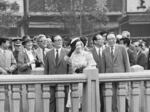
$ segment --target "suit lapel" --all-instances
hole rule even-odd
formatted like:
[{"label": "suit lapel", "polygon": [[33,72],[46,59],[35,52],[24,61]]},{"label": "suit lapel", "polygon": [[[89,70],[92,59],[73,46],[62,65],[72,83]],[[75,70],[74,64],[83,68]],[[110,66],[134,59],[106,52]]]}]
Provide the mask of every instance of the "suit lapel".
[{"label": "suit lapel", "polygon": [[93,48],[93,55],[94,59],[98,62],[99,61],[99,57],[97,53],[95,48]]}]

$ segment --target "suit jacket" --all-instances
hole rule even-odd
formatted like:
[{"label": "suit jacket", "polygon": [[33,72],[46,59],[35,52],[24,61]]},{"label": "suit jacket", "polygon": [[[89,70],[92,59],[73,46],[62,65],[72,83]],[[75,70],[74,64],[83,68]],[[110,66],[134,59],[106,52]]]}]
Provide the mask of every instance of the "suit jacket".
[{"label": "suit jacket", "polygon": [[132,66],[136,64],[136,61],[135,54],[131,49],[127,49],[127,51],[129,58],[130,66]]},{"label": "suit jacket", "polygon": [[143,66],[145,68],[143,69],[147,69],[147,58],[144,52],[140,51],[137,56],[137,64]]},{"label": "suit jacket", "polygon": [[[95,47],[94,46],[91,50],[91,52],[95,61],[97,65],[96,66],[99,71],[99,73],[104,73],[104,66],[102,58],[103,57],[98,55]],[[102,53],[102,55],[103,55],[103,54]]]},{"label": "suit jacket", "polygon": [[60,54],[59,57],[58,63],[56,66],[55,57],[55,52],[54,48],[52,49],[48,52],[47,53],[45,59],[44,63],[45,61],[44,73],[47,74],[64,74],[71,73],[70,70],[69,68],[68,70],[68,65],[67,61],[64,60],[64,58],[67,54],[68,52],[65,48],[61,48]]},{"label": "suit jacket", "polygon": [[[18,59],[18,74],[31,74],[32,69],[30,65],[26,64],[30,62],[30,61],[26,52],[25,51],[24,49],[23,51],[19,52]],[[33,52],[32,52],[34,57],[36,57],[36,54]]]},{"label": "suit jacket", "polygon": [[104,72],[108,73],[123,72],[129,72],[130,70],[130,65],[128,55],[126,50],[125,47],[116,44],[115,46],[114,57],[112,58],[110,50],[110,47],[105,48],[105,50],[103,52],[103,60],[104,62],[103,61],[104,65]]}]

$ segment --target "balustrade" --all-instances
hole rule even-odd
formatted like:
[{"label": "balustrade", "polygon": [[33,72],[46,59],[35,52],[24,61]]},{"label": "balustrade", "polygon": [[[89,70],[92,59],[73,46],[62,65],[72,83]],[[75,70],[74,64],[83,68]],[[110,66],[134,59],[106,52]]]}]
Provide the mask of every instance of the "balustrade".
[{"label": "balustrade", "polygon": [[[79,94],[78,89],[79,83],[83,84],[82,106],[82,112],[100,112],[101,103],[100,98],[100,91],[103,91],[104,105],[103,103],[104,112],[112,112],[112,107],[114,103],[113,97],[114,93],[114,82],[117,84],[115,89],[117,99],[116,104],[119,112],[126,112],[127,110],[130,112],[150,112],[150,75],[149,71],[137,72],[132,73],[98,74],[98,72],[94,67],[85,69],[83,74],[78,74],[72,75],[74,74],[67,75],[63,74],[59,75],[43,75],[43,72],[36,72],[32,73],[35,75],[0,75],[0,112],[51,112],[50,108],[51,88],[52,86],[56,88],[55,96],[56,100],[56,112],[65,112],[67,105],[69,112],[79,112]],[[66,90],[68,91],[70,88],[70,97],[67,97]],[[66,105],[66,99],[71,98],[69,103],[70,104]],[[103,86],[103,90],[100,89],[100,84],[104,85]]]}]

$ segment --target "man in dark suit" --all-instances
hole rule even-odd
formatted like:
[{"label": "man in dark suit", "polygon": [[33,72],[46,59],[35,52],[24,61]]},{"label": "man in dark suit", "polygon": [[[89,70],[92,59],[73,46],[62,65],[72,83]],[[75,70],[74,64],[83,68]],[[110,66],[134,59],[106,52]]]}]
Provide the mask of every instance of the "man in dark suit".
[{"label": "man in dark suit", "polygon": [[99,73],[104,73],[104,67],[102,59],[102,55],[104,55],[102,53],[105,47],[104,46],[104,38],[99,34],[95,34],[97,35],[94,35],[92,40],[93,40],[94,47],[91,49],[92,54],[97,65],[97,69],[99,70]]},{"label": "man in dark suit", "polygon": [[[93,41],[93,45],[94,45],[92,49],[91,48],[91,52],[95,61],[97,65],[96,66],[99,72],[100,73],[104,73],[104,65],[102,60],[102,56],[103,54],[102,53],[104,49],[105,48],[104,43],[105,40],[103,36],[99,34],[95,34],[92,39]],[[101,112],[105,111],[104,110],[104,93],[103,95],[104,91],[104,83],[101,83],[100,86],[100,94],[101,108]]]},{"label": "man in dark suit", "polygon": [[[104,72],[107,73],[112,73],[125,72],[129,72],[130,70],[130,65],[128,55],[126,50],[124,46],[116,44],[116,37],[114,33],[111,33],[107,35],[107,41],[109,46],[106,48],[105,49],[103,52],[104,68]],[[117,82],[113,82],[112,85],[113,89],[112,87],[113,94],[112,99],[112,112],[117,112],[119,111],[117,107]]]},{"label": "man in dark suit", "polygon": [[[52,37],[52,40],[54,48],[53,48],[49,51],[47,53],[45,58],[45,62],[44,73],[48,75],[49,73],[49,75],[54,74],[52,75],[56,74],[54,75],[59,74],[67,74],[68,72],[70,73],[67,68],[68,67],[67,63],[68,62],[64,60],[64,57],[67,55],[68,51],[64,48],[62,47],[63,41],[61,36],[59,35],[55,35],[57,36]],[[56,110],[56,106],[55,102],[56,104],[55,97],[55,87],[51,87],[51,92],[50,107],[51,112],[55,112]]]},{"label": "man in dark suit", "polygon": [[143,47],[142,43],[138,41],[138,42],[135,43],[135,46],[137,50],[137,57],[136,64],[141,66],[145,69],[147,69],[147,59],[146,55],[143,51],[142,47]]},{"label": "man in dark suit", "polygon": [[125,72],[129,72],[130,71],[130,67],[129,58],[126,50],[124,46],[120,45],[117,45],[116,42],[116,38],[115,34],[111,33],[110,34],[109,33],[107,37],[108,45],[110,45],[106,48],[105,49],[103,52],[104,68],[104,72],[107,73]]}]

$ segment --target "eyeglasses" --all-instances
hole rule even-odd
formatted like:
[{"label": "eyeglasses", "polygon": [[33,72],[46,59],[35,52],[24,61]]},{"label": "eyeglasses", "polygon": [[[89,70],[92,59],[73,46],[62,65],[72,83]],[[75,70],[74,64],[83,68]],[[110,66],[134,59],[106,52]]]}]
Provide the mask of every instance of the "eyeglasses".
[{"label": "eyeglasses", "polygon": [[97,39],[97,41],[101,40],[105,40],[103,39]]},{"label": "eyeglasses", "polygon": [[59,39],[58,40],[54,40],[54,42],[61,42],[63,40]]},{"label": "eyeglasses", "polygon": [[37,41],[42,43],[43,42],[47,42],[47,40],[43,40],[39,41]]}]

